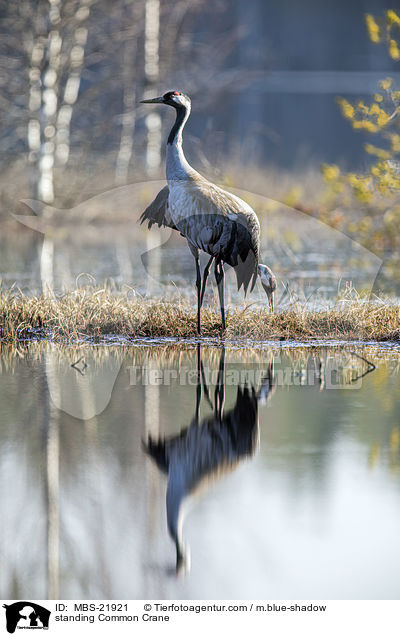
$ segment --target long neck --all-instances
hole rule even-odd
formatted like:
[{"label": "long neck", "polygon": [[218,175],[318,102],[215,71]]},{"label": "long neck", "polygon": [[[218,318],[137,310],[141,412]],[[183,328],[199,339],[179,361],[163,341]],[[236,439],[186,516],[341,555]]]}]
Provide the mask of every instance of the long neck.
[{"label": "long neck", "polygon": [[182,508],[186,493],[184,478],[179,470],[169,476],[166,498],[167,518],[167,523],[169,532],[176,545],[176,566],[177,572],[185,567],[185,549],[182,536],[182,527],[183,521]]},{"label": "long neck", "polygon": [[166,166],[167,179],[170,183],[176,180],[188,179],[193,170],[185,158],[182,146],[182,132],[190,113],[190,107],[183,107],[183,106],[177,109],[176,120],[169,135],[167,143]]}]

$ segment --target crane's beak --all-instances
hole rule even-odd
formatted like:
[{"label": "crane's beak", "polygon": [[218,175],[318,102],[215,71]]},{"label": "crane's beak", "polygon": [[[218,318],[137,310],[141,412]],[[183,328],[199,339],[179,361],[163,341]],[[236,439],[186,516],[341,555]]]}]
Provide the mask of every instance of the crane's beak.
[{"label": "crane's beak", "polygon": [[161,95],[161,97],[158,97],[149,99],[141,100],[140,104],[141,103],[164,103],[164,99]]}]

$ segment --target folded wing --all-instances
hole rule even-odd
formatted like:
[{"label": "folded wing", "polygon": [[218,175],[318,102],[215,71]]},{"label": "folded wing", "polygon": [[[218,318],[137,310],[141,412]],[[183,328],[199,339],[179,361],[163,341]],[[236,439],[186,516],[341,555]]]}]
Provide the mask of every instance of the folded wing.
[{"label": "folded wing", "polygon": [[145,210],[140,217],[140,223],[148,222],[148,228],[150,229],[154,223],[161,227],[169,227],[176,230],[177,229],[173,221],[169,212],[168,205],[169,189],[167,184],[157,195],[156,197]]}]

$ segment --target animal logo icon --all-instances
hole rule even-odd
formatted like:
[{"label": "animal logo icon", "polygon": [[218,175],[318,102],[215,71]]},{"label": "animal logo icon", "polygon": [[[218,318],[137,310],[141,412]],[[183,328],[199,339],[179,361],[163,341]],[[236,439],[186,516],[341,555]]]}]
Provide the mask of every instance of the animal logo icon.
[{"label": "animal logo icon", "polygon": [[37,604],[30,601],[19,601],[9,605],[5,604],[3,606],[6,611],[6,626],[8,633],[14,634],[16,628],[43,629],[48,629],[49,621],[51,612],[47,609]]}]

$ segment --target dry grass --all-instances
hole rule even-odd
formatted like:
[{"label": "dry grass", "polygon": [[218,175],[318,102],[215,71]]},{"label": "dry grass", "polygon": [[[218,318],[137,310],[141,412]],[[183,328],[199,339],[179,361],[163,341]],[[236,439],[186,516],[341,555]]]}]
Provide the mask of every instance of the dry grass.
[{"label": "dry grass", "polygon": [[[60,342],[78,342],[84,339],[97,343],[106,335],[123,336],[130,339],[148,337],[160,338],[165,337],[181,339],[196,337],[196,311],[194,306],[182,299],[168,300],[143,300],[128,293],[115,293],[108,289],[81,288],[65,295],[44,297],[30,297],[11,291],[0,291],[0,341],[13,343],[30,338],[45,338]],[[339,300],[332,309],[323,311],[309,311],[297,304],[287,311],[270,315],[267,310],[255,309],[251,306],[228,309],[226,339],[276,340],[291,339],[306,341],[316,339],[400,341],[400,306],[389,302],[364,300],[353,293],[346,298]],[[221,336],[219,311],[215,308],[205,307],[202,311],[203,337],[213,338]]]}]

